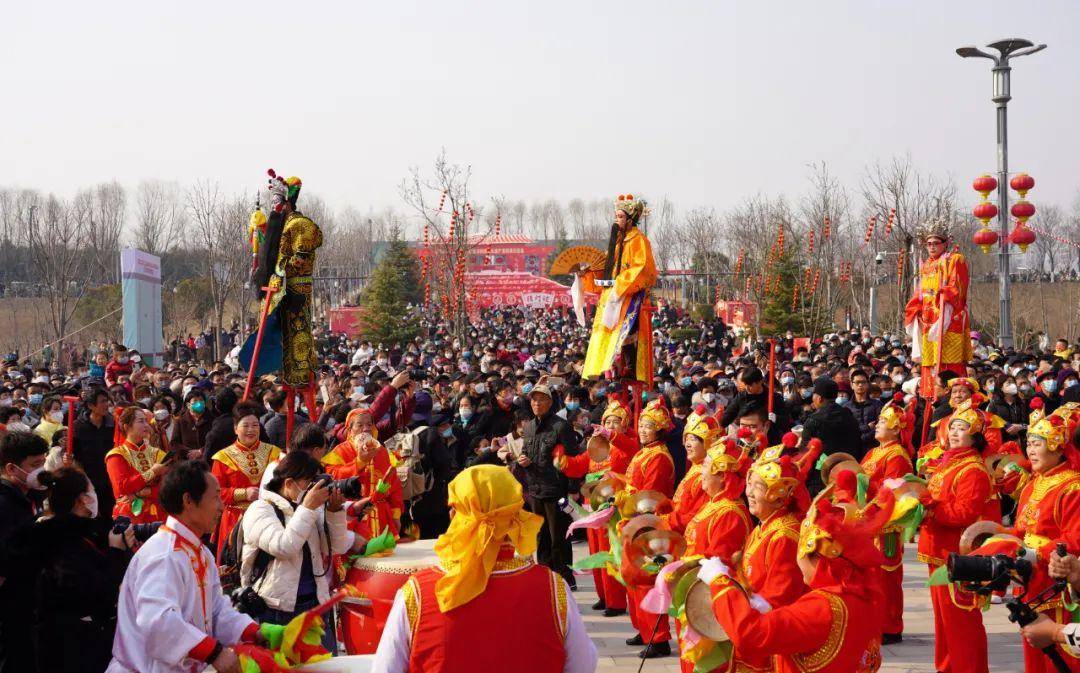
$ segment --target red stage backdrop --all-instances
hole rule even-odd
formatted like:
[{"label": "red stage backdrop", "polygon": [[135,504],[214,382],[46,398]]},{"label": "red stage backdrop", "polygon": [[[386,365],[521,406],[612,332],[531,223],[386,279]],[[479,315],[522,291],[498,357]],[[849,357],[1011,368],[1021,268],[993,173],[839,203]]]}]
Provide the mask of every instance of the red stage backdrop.
[{"label": "red stage backdrop", "polygon": [[351,338],[359,337],[362,329],[364,308],[358,307],[339,307],[328,310],[330,331],[336,333],[342,333]]},{"label": "red stage backdrop", "polygon": [[[521,272],[538,276],[546,272],[545,263],[551,253],[555,250],[555,246],[539,244],[526,236],[518,235],[493,235],[485,237],[474,237],[469,242],[471,248],[466,260],[466,272],[498,271],[509,272]],[[437,247],[426,248],[415,243],[417,255],[422,259],[432,254]]]},{"label": "red stage backdrop", "polygon": [[716,315],[723,320],[724,323],[730,326],[743,327],[752,327],[756,320],[757,304],[753,302],[749,302],[734,300],[732,301],[720,301],[716,303]]}]

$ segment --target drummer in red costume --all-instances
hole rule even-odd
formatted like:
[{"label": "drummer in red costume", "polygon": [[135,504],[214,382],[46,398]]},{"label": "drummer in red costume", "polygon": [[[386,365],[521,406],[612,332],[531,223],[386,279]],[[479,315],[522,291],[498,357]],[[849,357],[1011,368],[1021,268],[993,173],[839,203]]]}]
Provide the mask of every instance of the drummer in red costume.
[{"label": "drummer in red costume", "polygon": [[416,573],[396,595],[372,668],[381,673],[471,673],[479,671],[528,671],[532,673],[590,673],[596,669],[597,655],[565,580],[532,560],[543,519],[525,511],[520,484],[505,467],[482,464],[462,471],[449,485],[449,503],[453,510],[449,529],[435,544],[441,567]]},{"label": "drummer in red costume", "polygon": [[[642,449],[631,458],[626,475],[627,488],[618,496],[624,498],[638,490],[655,490],[671,498],[674,491],[674,464],[665,441],[666,433],[674,427],[670,413],[663,402],[663,398],[657,398],[649,402],[640,414],[638,425],[638,436]],[[639,634],[625,641],[629,645],[648,645],[639,654],[644,658],[670,655],[670,632],[667,614],[658,617],[640,610],[640,604],[650,587],[632,585],[627,587],[628,605],[632,624]]]},{"label": "drummer in red costume", "polygon": [[215,540],[217,545],[219,562],[227,540],[237,522],[241,519],[248,506],[259,497],[259,489],[263,474],[268,464],[279,459],[280,451],[278,447],[260,441],[259,405],[252,402],[240,402],[233,409],[234,427],[237,439],[232,445],[214,454],[211,463],[211,471],[221,485],[221,498],[224,506]]},{"label": "drummer in red costume", "polygon": [[[573,456],[566,456],[561,446],[556,447],[553,459],[555,466],[569,478],[580,479],[589,474],[609,472],[624,475],[633,456],[638,450],[637,439],[625,433],[626,420],[630,417],[630,410],[618,400],[614,399],[606,406],[600,426],[594,426],[596,435],[603,438],[609,446],[609,454],[603,461],[597,462],[586,452]],[[615,577],[603,568],[593,569],[594,582],[599,600],[591,607],[595,610],[603,610],[605,618],[626,614],[626,589]],[[589,553],[593,554],[611,549],[606,530],[590,529],[586,530]]]},{"label": "drummer in red costume", "polygon": [[[861,461],[862,470],[869,480],[867,492],[869,497],[874,497],[883,486],[886,480],[903,478],[914,471],[907,447],[914,429],[914,415],[900,404],[904,398],[900,395],[887,404],[881,412],[875,427],[875,437],[879,444],[868,452]],[[884,609],[885,613],[882,643],[886,645],[902,641],[903,623],[903,543],[900,529],[887,525],[878,544],[887,559],[882,567],[885,597]]]},{"label": "drummer in red costume", "polygon": [[161,480],[168,469],[165,451],[152,446],[146,441],[152,430],[141,408],[129,407],[121,414],[118,426],[125,436],[123,443],[108,452],[105,459],[106,468],[116,501],[112,516],[128,516],[133,523],[147,523],[165,521],[166,514],[159,504],[157,495]]},{"label": "drummer in red costume", "polygon": [[[982,517],[994,492],[992,478],[986,469],[980,453],[983,441],[981,433],[983,416],[965,403],[949,417],[949,448],[937,462],[927,486],[929,494],[923,499],[926,511],[918,541],[918,559],[928,564],[931,575],[944,564],[950,552],[958,552],[960,539],[964,530]],[[986,633],[982,618],[982,598],[953,584],[930,586],[935,625],[935,666],[942,673],[984,673],[988,670]]]},{"label": "drummer in red costume", "polygon": [[[1032,481],[1025,486],[1019,495],[1015,533],[1021,538],[1024,547],[1034,552],[1037,570],[1027,589],[1028,598],[1033,597],[1051,585],[1047,567],[1058,542],[1064,542],[1068,552],[1075,554],[1080,548],[1080,453],[1070,440],[1066,420],[1055,414],[1041,420],[1029,429],[1027,436],[1027,453],[1034,475]],[[1053,673],[1056,669],[1043,652],[1034,648],[1024,640],[1025,673]],[[1060,595],[1037,608],[1038,612],[1061,624],[1068,624],[1073,620]],[[1080,671],[1080,657],[1059,646],[1058,650],[1072,671]]]},{"label": "drummer in red costume", "polygon": [[360,478],[363,499],[370,499],[372,506],[363,508],[361,518],[350,520],[350,529],[369,540],[388,530],[394,537],[398,536],[403,505],[402,485],[396,474],[393,461],[388,450],[378,442],[376,430],[370,409],[366,407],[360,407],[351,411],[346,418],[347,438],[323,457],[322,462],[333,479]]},{"label": "drummer in red costume", "polygon": [[872,652],[880,632],[880,583],[877,577],[883,558],[874,541],[891,514],[894,503],[892,491],[884,491],[877,500],[861,512],[850,512],[820,498],[801,526],[798,553],[798,565],[810,590],[790,605],[771,608],[753,604],[719,558],[702,562],[698,578],[710,584],[713,598],[713,611],[737,651],[761,661],[772,655],[776,673],[858,673],[871,670]]}]

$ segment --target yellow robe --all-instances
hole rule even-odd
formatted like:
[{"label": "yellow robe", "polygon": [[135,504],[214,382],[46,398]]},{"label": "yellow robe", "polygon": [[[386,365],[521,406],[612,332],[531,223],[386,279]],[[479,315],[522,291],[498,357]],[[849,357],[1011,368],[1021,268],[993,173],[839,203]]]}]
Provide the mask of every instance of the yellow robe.
[{"label": "yellow robe", "polygon": [[[635,380],[652,383],[652,331],[649,292],[657,280],[657,270],[648,238],[634,226],[627,233],[623,243],[617,275],[613,287],[601,288],[596,285],[594,272],[586,272],[582,277],[585,292],[600,292],[600,296],[582,374],[582,378],[597,378],[612,369],[616,357],[625,345],[633,342],[634,335],[629,333],[629,322],[636,318],[636,362],[626,364],[628,372]],[[608,303],[621,300],[617,313],[608,310]],[[630,311],[633,298],[640,293],[640,303],[634,312]],[[613,315],[617,315],[617,321],[609,320]],[[610,328],[605,322],[615,322]],[[604,313],[610,314],[607,321]]]}]

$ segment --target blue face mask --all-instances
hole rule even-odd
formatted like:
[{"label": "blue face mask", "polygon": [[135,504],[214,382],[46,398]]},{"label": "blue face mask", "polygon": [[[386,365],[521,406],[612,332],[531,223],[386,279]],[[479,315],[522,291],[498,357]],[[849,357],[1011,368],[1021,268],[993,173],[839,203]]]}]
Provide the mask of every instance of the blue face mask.
[{"label": "blue face mask", "polygon": [[1050,379],[1045,381],[1041,385],[1044,391],[1050,393],[1054,393],[1057,389],[1057,381]]},{"label": "blue face mask", "polygon": [[602,387],[598,389],[597,388],[596,393],[595,393],[597,397],[603,397],[607,394],[607,389],[603,387]]},{"label": "blue face mask", "polygon": [[43,399],[43,394],[37,393],[28,395],[28,400],[31,405],[40,405]]},{"label": "blue face mask", "polygon": [[525,383],[522,387],[522,395],[528,395],[533,389],[533,383]]},{"label": "blue face mask", "polygon": [[781,385],[785,386],[792,385],[794,382],[794,378],[790,377],[782,377],[780,380]]},{"label": "blue face mask", "polygon": [[466,359],[467,359],[471,358],[472,354],[472,350],[466,350],[462,352],[462,357]]},{"label": "blue face mask", "polygon": [[472,418],[474,411],[470,408],[462,408],[459,412],[460,417],[464,423]]},{"label": "blue face mask", "polygon": [[440,432],[441,436],[444,438],[451,438],[453,435],[453,431],[451,427],[447,427],[447,428]]},{"label": "blue face mask", "polygon": [[686,376],[681,378],[680,383],[681,387],[685,388],[689,387],[692,383],[692,377]]},{"label": "blue face mask", "polygon": [[845,404],[848,400],[849,399],[845,396],[837,396],[836,399],[836,403],[840,405],[841,405]]},{"label": "blue face mask", "polygon": [[576,401],[571,401],[566,403],[566,409],[571,412],[574,412],[580,409],[580,403]]},{"label": "blue face mask", "polygon": [[803,399],[807,399],[811,398],[812,394],[812,389],[801,389],[800,394]]}]

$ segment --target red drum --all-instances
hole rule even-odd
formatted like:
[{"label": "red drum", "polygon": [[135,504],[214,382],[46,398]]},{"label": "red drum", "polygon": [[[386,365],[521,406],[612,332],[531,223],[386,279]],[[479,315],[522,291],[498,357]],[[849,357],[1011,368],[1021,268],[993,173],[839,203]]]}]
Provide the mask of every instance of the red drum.
[{"label": "red drum", "polygon": [[347,653],[351,655],[375,653],[396,593],[415,572],[438,565],[438,559],[434,551],[435,540],[419,540],[414,542],[400,543],[391,556],[364,558],[357,559],[346,575],[346,582],[360,589],[372,602],[373,617],[365,616],[347,602],[342,603],[340,632]]}]

